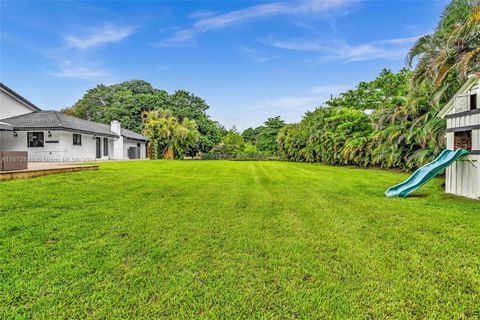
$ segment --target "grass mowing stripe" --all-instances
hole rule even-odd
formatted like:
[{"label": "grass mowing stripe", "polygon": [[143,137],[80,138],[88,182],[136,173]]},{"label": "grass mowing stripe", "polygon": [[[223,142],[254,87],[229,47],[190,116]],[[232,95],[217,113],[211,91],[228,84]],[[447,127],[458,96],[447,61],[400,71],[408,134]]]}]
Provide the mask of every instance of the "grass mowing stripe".
[{"label": "grass mowing stripe", "polygon": [[415,197],[404,199],[388,199],[382,196],[385,188],[404,179],[406,174],[383,171],[285,162],[183,161],[140,161],[132,162],[102,163],[100,171],[71,173],[0,183],[0,318],[272,318],[277,319],[300,318],[474,318],[480,316],[480,206],[478,202],[451,196],[442,192],[440,178],[425,185]]}]

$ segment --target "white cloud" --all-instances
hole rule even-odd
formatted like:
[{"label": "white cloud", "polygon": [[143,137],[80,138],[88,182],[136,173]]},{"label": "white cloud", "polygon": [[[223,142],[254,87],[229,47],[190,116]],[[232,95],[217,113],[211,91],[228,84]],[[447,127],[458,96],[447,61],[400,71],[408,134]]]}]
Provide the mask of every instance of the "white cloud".
[{"label": "white cloud", "polygon": [[194,19],[204,18],[212,16],[217,14],[217,12],[216,11],[206,10],[199,10],[197,11],[191,12],[188,16],[189,18]]},{"label": "white cloud", "polygon": [[324,51],[331,50],[331,46],[321,44],[315,41],[307,40],[292,40],[286,41],[278,40],[274,40],[271,38],[267,38],[269,39],[262,40],[261,43],[268,45],[272,47],[283,49],[303,51]]},{"label": "white cloud", "polygon": [[105,24],[102,26],[84,29],[76,34],[64,34],[63,37],[65,44],[61,47],[42,52],[45,57],[52,61],[55,67],[41,68],[46,74],[53,77],[62,78],[92,80],[105,79],[111,75],[99,62],[103,59],[97,55],[85,50],[87,49],[106,44],[119,42],[134,33],[137,28],[110,24]]},{"label": "white cloud", "polygon": [[74,78],[87,79],[89,80],[93,78],[97,78],[102,77],[107,75],[107,73],[101,70],[88,68],[89,67],[83,67],[79,66],[81,67],[66,68],[59,71],[53,72],[49,72],[48,74],[55,77],[64,78]]},{"label": "white cloud", "polygon": [[59,66],[57,71],[49,72],[47,74],[54,77],[63,78],[75,78],[80,79],[91,80],[107,76],[109,74],[105,70],[98,68],[94,68],[78,64],[73,62],[69,60],[64,60]]},{"label": "white cloud", "polygon": [[83,50],[96,46],[109,43],[115,43],[121,41],[135,32],[135,28],[131,27],[121,26],[117,26],[108,24],[102,27],[91,29],[88,34],[80,36],[74,35],[65,35],[64,38],[69,48],[73,48]]},{"label": "white cloud", "polygon": [[314,0],[302,1],[280,2],[257,5],[221,14],[217,14],[212,16],[200,18],[193,23],[191,27],[180,30],[174,33],[169,37],[160,42],[155,45],[164,46],[179,46],[187,44],[192,41],[199,34],[218,29],[225,28],[252,20],[258,18],[282,14],[286,15],[305,14],[318,14],[334,8],[342,6],[347,0],[333,0],[329,1]]},{"label": "white cloud", "polygon": [[375,59],[397,59],[405,56],[411,46],[420,36],[389,39],[356,45],[351,45],[343,41],[337,41],[323,42],[308,40],[301,40],[281,41],[269,39],[261,41],[263,44],[282,49],[304,51],[308,51],[321,53],[320,61],[330,61],[341,60],[348,62],[361,61]]}]

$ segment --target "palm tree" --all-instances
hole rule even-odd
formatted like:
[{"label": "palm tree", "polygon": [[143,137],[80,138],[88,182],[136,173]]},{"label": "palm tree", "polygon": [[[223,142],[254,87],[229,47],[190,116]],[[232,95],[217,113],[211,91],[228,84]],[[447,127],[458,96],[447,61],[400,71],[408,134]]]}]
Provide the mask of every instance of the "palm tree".
[{"label": "palm tree", "polygon": [[155,159],[173,159],[175,156],[182,157],[186,147],[192,144],[198,139],[199,135],[195,121],[185,118],[181,124],[172,114],[169,110],[160,109],[160,110],[149,111],[144,114],[143,132],[150,140],[153,146],[154,156]]},{"label": "palm tree", "polygon": [[418,62],[415,68],[414,81],[418,83],[427,82],[434,93],[433,101],[437,106],[442,98],[450,98],[461,83],[465,81],[469,74],[480,70],[480,0],[453,0],[445,9],[436,30],[431,34],[426,35],[420,38],[411,49],[406,60],[408,65],[412,66],[414,59],[418,57]]}]

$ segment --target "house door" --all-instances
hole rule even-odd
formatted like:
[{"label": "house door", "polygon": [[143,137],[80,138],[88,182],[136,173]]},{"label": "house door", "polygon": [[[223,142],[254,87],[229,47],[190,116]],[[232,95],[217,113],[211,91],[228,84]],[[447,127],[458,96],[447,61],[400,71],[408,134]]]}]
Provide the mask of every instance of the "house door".
[{"label": "house door", "polygon": [[96,159],[101,158],[101,138],[97,137],[96,138]]}]

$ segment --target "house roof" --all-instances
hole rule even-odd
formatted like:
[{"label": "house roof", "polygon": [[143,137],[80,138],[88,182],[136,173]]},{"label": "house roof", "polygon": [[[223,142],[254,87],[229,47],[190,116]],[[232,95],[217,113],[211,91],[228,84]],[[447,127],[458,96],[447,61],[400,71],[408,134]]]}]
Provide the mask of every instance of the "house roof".
[{"label": "house roof", "polygon": [[143,135],[127,129],[121,128],[121,135],[126,138],[129,139],[145,141],[149,140],[144,136]]},{"label": "house roof", "polygon": [[480,73],[472,73],[468,78],[464,85],[460,88],[454,97],[445,105],[443,109],[439,112],[438,117],[444,118],[454,107],[454,104],[455,98],[458,94],[462,94],[465,93],[479,81],[480,81]]},{"label": "house roof", "polygon": [[[112,132],[109,125],[94,122],[82,119],[72,116],[66,115],[58,111],[39,111],[4,119],[2,119],[2,122],[9,124],[13,127],[14,130],[31,130],[35,129],[56,130],[62,130],[80,132],[90,134],[112,137],[119,137],[116,133]],[[132,139],[145,141],[148,139],[142,135],[127,129],[121,129],[121,135],[128,139]]]},{"label": "house roof", "polygon": [[0,122],[0,131],[13,131],[13,129],[12,125],[6,123]]},{"label": "house roof", "polygon": [[41,109],[16,92],[0,82],[0,89],[1,89],[9,94],[15,98],[34,111],[41,111]]}]

